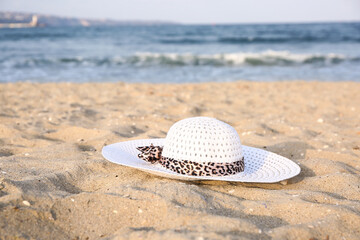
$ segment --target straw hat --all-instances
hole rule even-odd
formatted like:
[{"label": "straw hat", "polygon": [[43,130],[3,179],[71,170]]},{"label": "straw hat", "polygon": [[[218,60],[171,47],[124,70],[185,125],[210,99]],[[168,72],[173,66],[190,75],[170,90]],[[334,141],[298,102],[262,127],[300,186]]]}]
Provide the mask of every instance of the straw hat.
[{"label": "straw hat", "polygon": [[103,156],[108,160],[114,163],[135,168],[158,175],[171,178],[186,180],[214,180],[244,182],[259,182],[268,183],[281,181],[295,176],[300,173],[300,167],[289,159],[264,150],[242,145],[238,134],[233,127],[223,122],[213,118],[203,117],[186,118],[176,123],[169,130],[165,139],[147,139],[127,141],[113,144],[104,147],[102,151]]}]

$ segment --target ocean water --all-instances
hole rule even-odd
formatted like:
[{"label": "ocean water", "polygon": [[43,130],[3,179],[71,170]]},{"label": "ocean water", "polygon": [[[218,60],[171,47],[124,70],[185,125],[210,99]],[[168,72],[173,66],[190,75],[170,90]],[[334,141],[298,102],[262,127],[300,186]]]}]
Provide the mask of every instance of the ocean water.
[{"label": "ocean water", "polygon": [[320,24],[214,25],[170,25],[148,26],[86,27],[11,29],[0,29],[0,82],[30,81],[35,82],[98,82],[111,81],[169,83],[219,81],[232,81],[241,79],[259,81],[292,80],[300,79],[305,80],[342,81],[347,80],[360,81],[360,23],[326,23]]}]

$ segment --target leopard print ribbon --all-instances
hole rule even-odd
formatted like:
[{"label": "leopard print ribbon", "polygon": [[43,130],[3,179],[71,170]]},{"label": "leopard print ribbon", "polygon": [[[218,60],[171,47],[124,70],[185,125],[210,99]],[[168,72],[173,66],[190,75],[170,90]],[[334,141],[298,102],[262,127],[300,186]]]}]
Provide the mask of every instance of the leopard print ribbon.
[{"label": "leopard print ribbon", "polygon": [[155,146],[152,144],[149,146],[136,147],[141,152],[138,157],[143,160],[149,162],[153,164],[158,163],[164,167],[173,171],[179,174],[195,176],[224,176],[233,175],[244,171],[244,157],[240,160],[234,162],[226,163],[222,163],[208,162],[200,163],[192,161],[186,160],[176,160],[172,158],[162,157],[162,153],[163,147],[159,146]]}]

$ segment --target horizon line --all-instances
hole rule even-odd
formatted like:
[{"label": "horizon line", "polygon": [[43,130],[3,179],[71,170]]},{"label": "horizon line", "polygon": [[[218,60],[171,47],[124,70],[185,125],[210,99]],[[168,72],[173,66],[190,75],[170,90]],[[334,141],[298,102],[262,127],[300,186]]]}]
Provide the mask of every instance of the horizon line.
[{"label": "horizon line", "polygon": [[186,23],[178,21],[170,20],[164,20],[156,19],[152,20],[130,19],[123,20],[111,18],[82,17],[72,16],[67,16],[54,14],[42,13],[38,13],[22,11],[14,11],[4,10],[0,12],[1,13],[12,13],[25,14],[50,16],[55,17],[62,18],[79,19],[84,20],[103,21],[130,22],[142,22],[167,23],[174,25],[239,25],[246,24],[250,25],[273,24],[310,24],[333,23],[355,23],[360,22],[360,19],[344,20],[312,20],[290,21],[280,21],[258,22],[250,22],[252,21],[246,22],[200,22]]}]

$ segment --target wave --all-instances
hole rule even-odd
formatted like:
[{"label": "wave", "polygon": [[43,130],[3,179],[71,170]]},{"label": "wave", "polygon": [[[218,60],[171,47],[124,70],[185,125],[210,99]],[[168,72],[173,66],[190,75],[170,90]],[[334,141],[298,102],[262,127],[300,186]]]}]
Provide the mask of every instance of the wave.
[{"label": "wave", "polygon": [[[264,36],[236,36],[220,37],[215,35],[203,36],[192,36],[194,37],[174,35],[169,37],[152,39],[155,42],[165,44],[178,44],[176,45],[185,44],[249,44],[279,44],[288,43],[292,44],[301,43],[350,43],[360,43],[360,37],[356,36],[340,36],[336,35],[328,36],[307,35],[303,36]],[[6,32],[0,35],[0,41],[13,41],[24,40],[53,39],[73,38],[80,36],[75,33],[72,34],[64,31],[64,32],[58,31],[60,32]]]},{"label": "wave", "polygon": [[131,57],[132,62],[153,65],[173,65],[208,66],[240,66],[244,65],[259,66],[286,66],[293,65],[316,64],[337,64],[346,61],[359,61],[360,58],[353,58],[338,54],[328,53],[330,54],[296,54],[285,51],[267,51],[259,53],[232,53],[208,55],[182,54],[170,54],[148,53],[142,53]]},{"label": "wave", "polygon": [[182,38],[171,38],[159,39],[158,42],[165,44],[210,44],[214,43],[221,44],[278,44],[289,43],[293,44],[300,43],[328,43],[351,42],[360,42],[360,38],[354,37],[345,36],[341,37],[334,36],[325,38],[325,37],[308,36],[296,37],[290,37],[286,36],[282,37],[253,37],[249,36],[247,37],[220,37],[216,38],[212,37],[206,38],[190,38],[186,37]]},{"label": "wave", "polygon": [[54,32],[50,33],[44,32],[13,32],[7,33],[7,32],[0,35],[0,41],[13,41],[26,40],[51,39],[55,39],[70,38],[74,36],[72,35],[67,33],[61,32]]},{"label": "wave", "polygon": [[[282,43],[309,42],[319,42],[324,41],[324,40],[325,39],[319,39],[312,37],[295,38],[283,37],[276,37],[278,38],[270,37],[222,37],[218,39],[219,44],[220,43],[234,44],[259,43]],[[329,40],[325,40],[326,41],[328,41]]]},{"label": "wave", "polygon": [[325,37],[315,36],[301,36],[295,37],[293,36],[289,37],[285,36],[283,37],[222,37],[218,39],[219,44],[220,43],[234,44],[259,43],[275,44],[288,43],[331,43],[348,42],[360,42],[360,38],[353,36],[329,36]]},{"label": "wave", "polygon": [[137,53],[131,56],[111,57],[90,57],[86,58],[82,57],[58,58],[48,59],[50,58],[40,59],[27,59],[10,63],[5,60],[0,61],[0,64],[17,68],[38,66],[51,65],[61,65],[84,66],[119,66],[121,65],[139,67],[164,66],[245,66],[283,66],[306,65],[324,65],[339,64],[343,62],[360,62],[360,57],[349,57],[344,55],[331,53],[325,54],[298,54],[285,51],[272,51],[270,50],[258,53],[230,53],[207,55],[187,53],[180,54],[176,53]]},{"label": "wave", "polygon": [[163,44],[200,44],[209,43],[210,41],[204,39],[190,38],[174,38],[172,39],[160,39],[159,42]]}]

